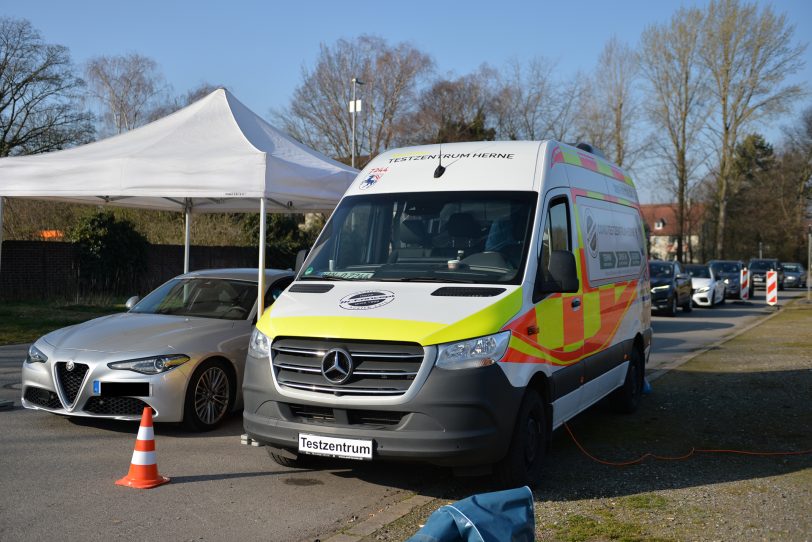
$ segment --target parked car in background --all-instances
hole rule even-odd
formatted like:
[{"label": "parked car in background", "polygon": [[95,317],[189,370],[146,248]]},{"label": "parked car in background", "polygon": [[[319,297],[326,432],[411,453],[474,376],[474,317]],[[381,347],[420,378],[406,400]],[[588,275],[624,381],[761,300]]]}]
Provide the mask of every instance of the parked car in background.
[{"label": "parked car in background", "polygon": [[652,310],[659,310],[670,316],[675,316],[678,307],[682,307],[683,311],[688,312],[692,311],[692,293],[691,278],[682,268],[679,262],[673,261],[649,261],[649,267],[651,286]]},{"label": "parked car in background", "polygon": [[726,293],[726,288],[723,280],[717,277],[709,265],[695,264],[685,265],[685,270],[691,278],[692,290],[692,300],[695,306],[712,307],[716,305],[725,303]]},{"label": "parked car in background", "polygon": [[[711,260],[708,263],[715,277],[725,285],[725,294],[727,298],[741,299],[741,270],[746,267],[743,262],[739,260]],[[749,293],[752,298],[754,287],[752,277],[749,281]]]},{"label": "parked car in background", "polygon": [[781,267],[784,273],[784,287],[805,287],[807,282],[807,271],[802,264],[795,262],[788,263],[786,262],[782,262]]},{"label": "parked car in background", "polygon": [[777,282],[779,291],[784,289],[784,272],[778,259],[751,259],[748,267],[750,271],[751,280],[754,287],[766,288],[766,273],[771,270],[778,272]]},{"label": "parked car in background", "polygon": [[[22,403],[25,408],[49,411],[60,415],[131,420],[139,420],[145,406],[153,407],[155,421],[182,422],[192,430],[211,430],[242,403],[241,386],[249,339],[256,319],[257,269],[222,269],[192,272],[173,278],[136,303],[128,312],[106,316],[51,332],[32,344],[22,368]],[[267,286],[266,305],[272,303],[293,280],[293,272],[268,269],[265,276]]]}]

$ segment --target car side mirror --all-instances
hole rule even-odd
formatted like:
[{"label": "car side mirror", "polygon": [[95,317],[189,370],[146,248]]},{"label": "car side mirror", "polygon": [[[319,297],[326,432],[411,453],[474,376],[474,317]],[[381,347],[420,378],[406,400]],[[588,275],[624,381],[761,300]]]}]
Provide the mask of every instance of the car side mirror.
[{"label": "car side mirror", "polygon": [[545,295],[551,293],[573,293],[578,292],[580,285],[578,277],[575,258],[572,252],[564,250],[556,250],[551,252],[549,267],[547,272],[540,266],[537,272],[533,298],[535,302]]},{"label": "car side mirror", "polygon": [[297,253],[294,272],[298,273],[301,269],[308,254],[308,250],[304,249],[300,249]]},{"label": "car side mirror", "polygon": [[140,301],[141,297],[136,295],[131,297],[125,302],[125,306],[127,310],[130,310]]}]

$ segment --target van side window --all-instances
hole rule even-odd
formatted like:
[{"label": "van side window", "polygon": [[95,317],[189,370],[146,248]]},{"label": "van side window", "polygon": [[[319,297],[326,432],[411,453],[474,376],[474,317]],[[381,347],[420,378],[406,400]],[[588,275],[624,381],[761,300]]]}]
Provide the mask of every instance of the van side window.
[{"label": "van side window", "polygon": [[546,281],[550,279],[549,272],[550,255],[552,251],[559,250],[571,251],[571,235],[568,200],[564,197],[553,200],[550,204],[546,216],[544,230],[542,236],[542,244],[540,265]]}]

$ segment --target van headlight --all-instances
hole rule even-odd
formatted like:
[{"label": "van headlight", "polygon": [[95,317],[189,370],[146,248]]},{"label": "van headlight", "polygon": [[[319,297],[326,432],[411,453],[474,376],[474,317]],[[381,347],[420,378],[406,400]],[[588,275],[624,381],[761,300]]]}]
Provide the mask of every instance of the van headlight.
[{"label": "van headlight", "polygon": [[663,285],[661,286],[656,286],[651,288],[651,291],[654,292],[659,292],[668,290],[670,287],[670,285]]},{"label": "van headlight", "polygon": [[256,328],[254,328],[249,343],[249,354],[254,357],[261,358],[265,358],[269,356],[270,348],[270,342],[268,337]]},{"label": "van headlight", "polygon": [[495,334],[458,342],[442,344],[438,346],[438,354],[435,366],[445,369],[463,369],[481,367],[491,365],[501,360],[507,349],[511,334],[510,330]]},{"label": "van headlight", "polygon": [[28,363],[42,363],[47,362],[48,358],[45,354],[34,345],[31,345],[28,350],[25,362]]},{"label": "van headlight", "polygon": [[149,375],[153,375],[166,372],[189,361],[189,357],[185,355],[161,355],[144,358],[116,362],[112,362],[107,364],[110,369],[121,370],[128,370]]}]

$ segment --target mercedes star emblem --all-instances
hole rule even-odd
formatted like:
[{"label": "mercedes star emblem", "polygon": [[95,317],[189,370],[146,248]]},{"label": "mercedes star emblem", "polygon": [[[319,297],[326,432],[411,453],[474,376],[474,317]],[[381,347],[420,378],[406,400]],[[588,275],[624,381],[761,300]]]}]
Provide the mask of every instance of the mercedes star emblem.
[{"label": "mercedes star emblem", "polygon": [[325,379],[334,384],[340,385],[345,383],[351,378],[353,370],[353,361],[351,355],[346,350],[340,349],[332,349],[325,354],[322,360],[321,369],[323,375]]}]

